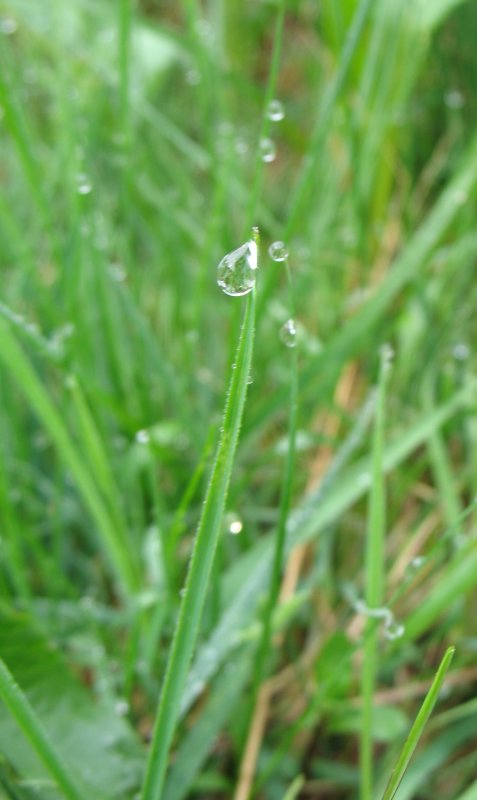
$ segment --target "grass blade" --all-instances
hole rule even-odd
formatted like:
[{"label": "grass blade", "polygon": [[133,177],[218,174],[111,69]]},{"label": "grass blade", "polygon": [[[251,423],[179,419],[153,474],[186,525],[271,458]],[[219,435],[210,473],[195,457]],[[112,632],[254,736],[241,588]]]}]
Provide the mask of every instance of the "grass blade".
[{"label": "grass blade", "polygon": [[[383,465],[384,455],[384,410],[387,378],[389,371],[389,354],[383,350],[381,356],[381,363],[373,441],[372,464],[372,487],[369,502],[368,530],[366,540],[366,560],[365,571],[366,593],[366,606],[371,611],[381,606],[383,594],[384,576],[385,494]],[[373,738],[373,699],[377,666],[377,653],[379,632],[374,619],[368,618],[367,622],[363,658],[362,684],[363,711],[360,750],[361,782],[361,800],[370,800],[372,793]]]},{"label": "grass blade", "polygon": [[433,682],[420,709],[397,762],[384,793],[382,800],[390,800],[394,797],[410,761],[421,737],[425,726],[428,720],[436,702],[444,679],[449,667],[455,651],[455,647],[449,647],[444,655]]},{"label": "grass blade", "polygon": [[48,737],[34,711],[1,658],[0,661],[0,697],[14,718],[39,757],[42,761],[66,798],[70,800],[85,800],[85,795],[79,789],[75,780],[71,775]]},{"label": "grass blade", "polygon": [[193,651],[198,634],[211,571],[220,533],[223,514],[241,423],[253,350],[255,303],[255,293],[253,290],[248,299],[228,395],[225,407],[222,431],[198,529],[185,586],[185,591],[170,653],[155,725],[152,743],[148,759],[142,800],[160,800],[164,780],[168,754],[179,714],[181,700]]}]

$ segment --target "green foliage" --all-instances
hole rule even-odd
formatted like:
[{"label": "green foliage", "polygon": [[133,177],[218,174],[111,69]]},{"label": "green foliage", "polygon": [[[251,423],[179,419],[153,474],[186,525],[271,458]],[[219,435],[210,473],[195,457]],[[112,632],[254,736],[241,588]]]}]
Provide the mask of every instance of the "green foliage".
[{"label": "green foliage", "polygon": [[[255,797],[270,800],[310,796],[471,799],[476,795],[474,708],[477,471],[475,219],[477,182],[475,5],[463,0],[201,2],[6,0],[0,4],[0,442],[0,800],[96,797],[109,800]],[[261,242],[256,287],[247,298],[228,298],[215,284],[216,264],[248,238],[258,225]],[[286,349],[279,331],[290,317],[297,327],[297,347]],[[283,239],[290,261],[273,262],[267,247]],[[260,139],[274,141],[277,159],[262,161]],[[269,119],[268,104],[275,97],[284,104],[284,119]],[[380,366],[384,344],[393,347],[393,363]],[[453,644],[453,676],[445,677]]]}]

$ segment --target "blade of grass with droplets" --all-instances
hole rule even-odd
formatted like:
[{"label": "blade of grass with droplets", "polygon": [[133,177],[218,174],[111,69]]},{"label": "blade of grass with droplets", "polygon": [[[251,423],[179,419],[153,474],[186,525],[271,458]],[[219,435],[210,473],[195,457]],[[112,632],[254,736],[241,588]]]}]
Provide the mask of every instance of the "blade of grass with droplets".
[{"label": "blade of grass with droplets", "polygon": [[153,738],[147,764],[142,800],[159,800],[164,782],[168,755],[179,715],[180,705],[189,666],[199,631],[203,608],[220,533],[222,520],[241,424],[253,351],[255,307],[255,291],[251,291],[248,298],[224,412],[223,423],[215,460],[206,495],[186,581],[185,590],[170,652],[154,728]]},{"label": "blade of grass with droplets", "polygon": [[62,792],[64,796],[70,800],[85,800],[87,794],[79,788],[78,782],[71,774],[59,755],[25,696],[17,684],[4,662],[0,658],[0,698],[9,710],[33,748]]},{"label": "blade of grass with droplets", "polygon": [[[384,586],[384,546],[385,524],[385,494],[383,465],[384,455],[384,432],[386,385],[389,372],[389,355],[384,349],[381,354],[381,360],[372,451],[372,482],[369,502],[365,565],[366,605],[368,609],[375,609],[381,606]],[[361,795],[362,800],[371,800],[373,779],[373,700],[377,668],[378,629],[375,620],[367,619],[363,652],[362,679],[362,719],[360,749]]]},{"label": "blade of grass with droplets", "polygon": [[449,647],[444,655],[433,682],[420,709],[406,741],[400,756],[392,773],[388,784],[383,795],[382,800],[392,800],[394,797],[410,761],[422,735],[426,724],[431,714],[438,697],[442,684],[451,662],[455,651],[455,647]]}]

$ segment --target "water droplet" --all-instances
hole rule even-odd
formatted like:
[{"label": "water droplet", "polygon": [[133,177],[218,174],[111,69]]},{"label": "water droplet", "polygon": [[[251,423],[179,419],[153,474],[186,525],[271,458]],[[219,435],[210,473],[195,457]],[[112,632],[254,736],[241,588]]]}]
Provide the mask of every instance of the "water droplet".
[{"label": "water droplet", "polygon": [[229,512],[225,517],[225,524],[227,532],[232,535],[238,535],[243,529],[243,523],[239,516],[234,512]]},{"label": "water droplet", "polygon": [[12,35],[17,31],[18,27],[17,23],[14,19],[10,18],[4,18],[0,20],[0,33],[7,35]]},{"label": "water droplet", "polygon": [[108,271],[111,278],[117,282],[124,282],[127,277],[127,273],[123,266],[119,263],[111,263],[108,268]]},{"label": "water droplet", "polygon": [[179,595],[181,598],[185,597],[186,593],[186,588],[184,587],[179,591]]},{"label": "water droplet", "polygon": [[470,354],[470,350],[469,346],[465,343],[458,343],[452,348],[452,353],[455,359],[459,361],[463,361],[467,360]]},{"label": "water droplet", "polygon": [[465,103],[464,96],[460,91],[456,89],[452,89],[445,94],[444,99],[445,103],[448,108],[455,109],[459,109],[463,107]]},{"label": "water droplet", "polygon": [[148,431],[143,429],[137,432],[135,437],[135,441],[140,444],[148,444],[150,441],[150,435]]},{"label": "water droplet", "polygon": [[220,288],[229,296],[242,296],[250,292],[255,287],[258,253],[255,241],[250,240],[240,247],[229,253],[220,261],[217,271],[217,282]]},{"label": "water droplet", "polygon": [[269,163],[274,161],[276,157],[276,146],[274,142],[270,138],[266,137],[260,140],[259,145],[259,150],[262,161],[266,163]]},{"label": "water droplet", "polygon": [[90,181],[87,176],[83,172],[77,176],[77,192],[81,195],[86,195],[92,192],[92,185]]},{"label": "water droplet", "polygon": [[235,149],[237,154],[242,156],[246,154],[248,151],[248,145],[244,138],[238,137],[235,142]]},{"label": "water droplet", "polygon": [[270,246],[268,252],[273,261],[280,262],[286,261],[289,255],[288,250],[284,242],[280,241],[274,241]]},{"label": "water droplet", "polygon": [[382,345],[380,352],[383,366],[385,370],[390,370],[394,357],[394,351],[392,347],[388,342]]},{"label": "water droplet", "polygon": [[250,371],[248,375],[247,381],[247,385],[252,385],[254,381],[254,377],[252,371]]},{"label": "water droplet", "polygon": [[189,85],[194,86],[199,84],[201,80],[201,76],[199,71],[195,69],[189,69],[186,73],[185,77],[186,81]]},{"label": "water droplet", "polygon": [[280,331],[280,339],[287,347],[292,348],[296,346],[296,337],[297,333],[295,324],[294,320],[290,318],[285,322]]},{"label": "water droplet", "polygon": [[386,639],[391,640],[395,640],[402,637],[404,635],[405,629],[404,625],[395,620],[393,616],[385,621],[384,630],[384,635]]},{"label": "water droplet", "polygon": [[120,716],[126,716],[129,710],[129,703],[124,699],[119,699],[115,704],[115,712]]},{"label": "water droplet", "polygon": [[283,104],[277,99],[275,99],[270,101],[267,112],[267,115],[270,120],[276,122],[283,120],[285,114]]},{"label": "water droplet", "polygon": [[368,607],[363,600],[357,600],[354,605],[355,611],[360,614],[369,618],[376,619],[380,619],[384,620],[386,625],[393,620],[393,615],[389,608],[385,607]]},{"label": "water droplet", "polygon": [[407,575],[411,578],[420,571],[425,564],[427,560],[425,556],[420,555],[413,558],[409,563],[406,570]]}]

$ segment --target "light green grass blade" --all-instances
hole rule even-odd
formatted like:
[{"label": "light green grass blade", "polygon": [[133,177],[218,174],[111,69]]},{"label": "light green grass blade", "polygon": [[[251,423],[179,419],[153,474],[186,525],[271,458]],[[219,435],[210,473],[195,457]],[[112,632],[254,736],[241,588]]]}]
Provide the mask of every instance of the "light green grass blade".
[{"label": "light green grass blade", "polygon": [[171,648],[154,729],[154,734],[147,764],[142,800],[159,800],[164,780],[168,755],[178,718],[181,700],[186,681],[188,669],[198,634],[213,562],[221,530],[222,518],[240,430],[251,364],[254,337],[255,291],[251,291],[248,299],[224,413],[223,424],[215,461],[207,491],[186,581],[184,595]]},{"label": "light green grass blade", "polygon": [[395,767],[392,773],[388,784],[383,795],[382,800],[390,800],[394,797],[410,761],[422,735],[426,724],[438,699],[439,692],[453,657],[455,651],[455,647],[449,647],[444,656],[439,667],[432,684],[420,709]]},{"label": "light green grass blade", "polygon": [[39,757],[66,798],[70,800],[86,800],[87,795],[80,789],[77,782],[69,772],[44,730],[40,721],[3,661],[0,658],[0,698],[5,704]]},{"label": "light green grass blade", "polygon": [[[386,504],[383,465],[386,384],[390,369],[388,349],[382,349],[380,371],[373,440],[371,489],[369,501],[365,564],[365,589],[366,605],[368,609],[376,609],[382,605],[384,586],[384,562],[385,508]],[[361,800],[371,800],[373,786],[373,699],[378,665],[377,661],[379,630],[374,619],[368,618],[365,633],[362,673],[362,725],[360,749],[361,791]]]}]

